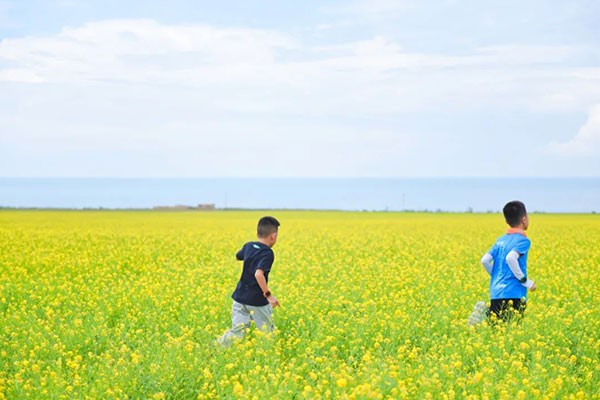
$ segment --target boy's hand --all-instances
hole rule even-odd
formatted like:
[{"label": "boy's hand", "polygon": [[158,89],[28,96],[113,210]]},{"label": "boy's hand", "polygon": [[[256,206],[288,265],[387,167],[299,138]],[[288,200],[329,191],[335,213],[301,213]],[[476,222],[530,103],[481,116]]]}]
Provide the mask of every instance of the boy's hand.
[{"label": "boy's hand", "polygon": [[522,285],[526,287],[531,291],[535,291],[537,287],[536,286],[533,280],[529,279],[527,279],[527,281]]},{"label": "boy's hand", "polygon": [[273,308],[274,308],[280,305],[276,297],[272,295],[269,295],[267,298],[267,299]]}]

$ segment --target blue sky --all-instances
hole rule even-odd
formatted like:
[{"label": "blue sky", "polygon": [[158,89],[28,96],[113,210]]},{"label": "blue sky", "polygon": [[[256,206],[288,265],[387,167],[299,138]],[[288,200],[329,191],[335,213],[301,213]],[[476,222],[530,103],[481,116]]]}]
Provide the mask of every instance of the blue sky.
[{"label": "blue sky", "polygon": [[211,177],[293,177],[581,176],[600,176],[600,1],[456,1],[366,0],[324,2],[238,1],[206,2],[177,0],[168,2],[144,1],[0,0],[0,176]]}]

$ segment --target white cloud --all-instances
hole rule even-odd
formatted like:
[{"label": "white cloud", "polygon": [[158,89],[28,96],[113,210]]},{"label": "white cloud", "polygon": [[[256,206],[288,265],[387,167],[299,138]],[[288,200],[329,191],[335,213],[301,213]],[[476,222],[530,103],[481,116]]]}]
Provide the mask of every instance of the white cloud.
[{"label": "white cloud", "polygon": [[599,86],[579,85],[584,79],[560,64],[579,52],[587,50],[560,46],[500,46],[476,48],[464,55],[449,55],[405,52],[400,44],[383,36],[332,46],[307,46],[288,34],[270,30],[218,28],[205,25],[165,25],[152,20],[108,20],[65,29],[55,36],[5,39],[0,42],[0,59],[9,65],[0,71],[0,82],[32,82],[95,84],[107,83],[165,85],[179,85],[198,88],[210,93],[215,102],[238,111],[265,111],[297,112],[309,114],[340,113],[367,111],[378,113],[393,113],[449,106],[478,106],[510,107],[514,105],[534,108],[545,107],[576,107],[589,103],[589,98],[600,94]]},{"label": "white cloud", "polygon": [[[181,26],[163,25],[151,20],[111,20],[86,24],[81,27],[64,29],[55,37],[29,37],[14,39],[4,39],[0,44],[0,58],[19,65],[23,69],[31,72],[48,82],[67,82],[93,80],[112,80],[136,82],[160,79],[166,80],[174,75],[185,71],[192,63],[198,78],[205,73],[213,73],[222,66],[234,71],[236,66],[255,67],[272,63],[276,49],[291,47],[291,40],[285,35],[264,30],[242,29],[218,29],[203,25],[187,25]],[[175,63],[180,58],[187,62],[180,66]]]},{"label": "white cloud", "polygon": [[580,128],[576,135],[570,140],[566,142],[553,142],[548,145],[548,151],[554,154],[567,157],[594,156],[600,156],[600,104],[596,104],[590,111],[588,118],[584,125]]},{"label": "white cloud", "polygon": [[[416,69],[482,66],[510,66],[557,62],[569,57],[575,50],[569,47],[543,46],[502,46],[475,48],[472,54],[452,56],[403,52],[399,44],[381,36],[336,46],[303,47],[288,35],[272,31],[249,29],[228,29],[197,25],[182,26],[161,24],[150,20],[118,20],[90,23],[78,28],[66,28],[55,37],[30,37],[15,39],[4,39],[0,44],[0,58],[19,64],[26,70],[37,73],[44,80],[54,82],[92,79],[112,79],[136,81],[160,78],[168,80],[177,78],[186,83],[190,77],[197,83],[213,79],[220,73],[234,79],[246,80],[252,72],[275,72],[275,78],[283,76],[288,68],[330,67],[328,74],[340,69],[379,72],[394,69]],[[289,62],[277,52],[282,50],[313,56],[304,61]],[[179,77],[182,70],[187,76]]]},{"label": "white cloud", "polygon": [[[89,175],[128,175],[231,176],[324,176],[379,176],[468,173],[468,169],[441,168],[419,154],[427,154],[438,162],[446,153],[450,164],[460,157],[461,148],[445,142],[441,149],[439,142],[455,134],[457,144],[473,133],[455,132],[459,128],[435,126],[424,134],[416,129],[418,118],[435,119],[440,115],[501,111],[579,110],[600,99],[600,68],[569,66],[590,50],[584,47],[511,45],[476,47],[457,55],[408,51],[402,43],[383,35],[332,45],[328,43],[307,44],[299,37],[273,30],[213,27],[208,25],[169,25],[150,20],[104,20],[64,29],[56,35],[0,40],[0,141],[0,175],[10,173],[64,175],[75,168]],[[265,146],[271,150],[276,168],[256,162]],[[413,125],[401,125],[405,116],[412,117]],[[44,168],[36,167],[36,160],[46,160]],[[115,162],[103,162],[117,154]],[[163,162],[146,162],[156,157]]]},{"label": "white cloud", "polygon": [[0,82],[4,81],[8,82],[31,83],[39,83],[43,82],[43,79],[36,75],[34,71],[28,69],[18,68],[12,69],[8,68],[0,71]]}]

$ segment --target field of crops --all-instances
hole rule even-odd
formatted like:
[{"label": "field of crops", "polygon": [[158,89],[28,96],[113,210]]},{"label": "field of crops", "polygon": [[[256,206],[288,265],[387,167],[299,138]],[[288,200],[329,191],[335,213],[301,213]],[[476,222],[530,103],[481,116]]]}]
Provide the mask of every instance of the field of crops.
[{"label": "field of crops", "polygon": [[466,328],[466,320],[475,302],[488,299],[488,277],[478,260],[506,228],[500,214],[433,214],[302,212],[272,212],[282,223],[269,285],[284,306],[275,310],[276,333],[267,337],[252,329],[246,339],[226,349],[213,344],[230,325],[232,292],[242,267],[234,255],[244,242],[254,239],[259,212],[1,211],[0,216],[0,398],[49,398],[208,399],[212,398],[285,399],[341,398],[356,399],[410,398],[425,399],[600,399],[600,215],[531,215],[529,273],[539,287],[530,296],[526,317],[518,324]]}]

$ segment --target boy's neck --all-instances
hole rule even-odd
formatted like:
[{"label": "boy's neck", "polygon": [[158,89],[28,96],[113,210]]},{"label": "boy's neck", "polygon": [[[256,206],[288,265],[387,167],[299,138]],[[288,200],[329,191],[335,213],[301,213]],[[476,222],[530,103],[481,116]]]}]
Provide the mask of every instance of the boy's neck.
[{"label": "boy's neck", "polygon": [[259,242],[269,247],[271,247],[271,245],[268,239],[269,238],[258,238],[258,242]]},{"label": "boy's neck", "polygon": [[519,233],[525,236],[527,236],[525,231],[523,225],[517,225],[519,226],[511,227],[509,228],[507,232],[508,233],[510,234]]}]

